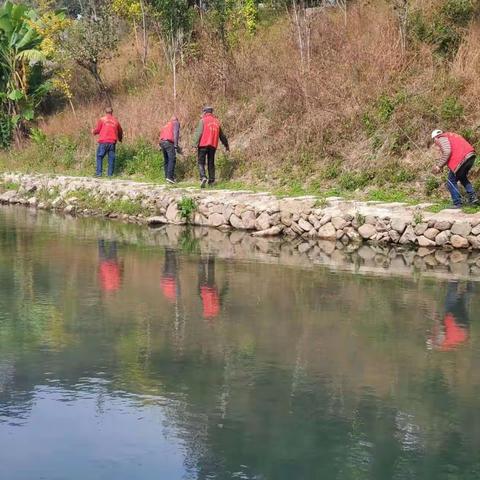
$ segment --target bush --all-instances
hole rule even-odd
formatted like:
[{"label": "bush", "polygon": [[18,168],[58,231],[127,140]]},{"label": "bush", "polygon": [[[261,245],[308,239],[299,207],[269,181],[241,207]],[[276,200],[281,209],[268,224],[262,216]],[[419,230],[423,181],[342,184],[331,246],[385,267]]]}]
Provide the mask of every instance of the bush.
[{"label": "bush", "polygon": [[352,172],[344,172],[339,179],[339,183],[340,187],[348,191],[353,191],[364,187],[374,178],[374,174],[371,172],[354,173]]},{"label": "bush", "polygon": [[149,180],[156,181],[164,179],[163,156],[158,147],[151,144],[143,139],[131,144],[119,145],[117,151],[117,170],[118,174],[128,175],[136,175],[144,177]]},{"label": "bush", "polygon": [[440,108],[439,114],[441,119],[445,121],[449,121],[456,120],[462,117],[464,112],[464,107],[460,103],[457,98],[453,97],[447,97],[443,102]]},{"label": "bush", "polygon": [[440,180],[436,177],[432,176],[430,176],[426,179],[425,186],[425,192],[427,196],[431,196],[440,186],[441,184]]},{"label": "bush", "polygon": [[193,198],[184,196],[178,201],[177,206],[179,212],[182,219],[187,223],[191,222],[191,217],[196,210],[197,210],[197,206],[196,202]]}]

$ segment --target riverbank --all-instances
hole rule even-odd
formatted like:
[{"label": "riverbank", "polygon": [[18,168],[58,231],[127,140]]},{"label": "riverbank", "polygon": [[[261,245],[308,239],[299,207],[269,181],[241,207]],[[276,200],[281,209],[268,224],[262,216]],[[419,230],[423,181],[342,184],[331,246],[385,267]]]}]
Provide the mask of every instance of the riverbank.
[{"label": "riverbank", "polygon": [[187,224],[213,228],[223,231],[243,231],[254,237],[270,237],[283,236],[300,239],[307,244],[328,240],[356,250],[365,242],[377,245],[400,245],[406,247],[418,247],[432,251],[439,247],[446,250],[461,249],[480,250],[480,213],[470,214],[460,211],[446,209],[436,213],[429,211],[433,204],[409,205],[405,203],[358,202],[337,197],[319,198],[308,196],[288,198],[279,198],[267,192],[216,190],[201,190],[193,188],[174,188],[162,185],[122,180],[112,180],[82,177],[13,173],[2,173],[0,177],[0,203],[19,204],[44,210],[55,210],[69,215],[86,216],[99,216],[152,226],[164,224],[183,225]]}]

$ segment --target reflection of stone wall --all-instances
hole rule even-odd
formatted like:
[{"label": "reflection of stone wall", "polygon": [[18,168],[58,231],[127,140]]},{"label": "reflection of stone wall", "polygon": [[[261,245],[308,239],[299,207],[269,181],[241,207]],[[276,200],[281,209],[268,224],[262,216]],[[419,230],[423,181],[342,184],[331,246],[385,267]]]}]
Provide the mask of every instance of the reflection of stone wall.
[{"label": "reflection of stone wall", "polygon": [[303,249],[309,250],[310,241],[323,240],[336,241],[343,245],[358,244],[367,241],[376,245],[397,244],[431,249],[442,247],[446,249],[480,249],[480,214],[470,215],[458,211],[445,210],[436,214],[425,211],[426,205],[410,206],[400,203],[383,204],[378,202],[351,202],[332,197],[320,205],[316,197],[304,197],[280,199],[269,194],[240,191],[201,191],[194,189],[174,189],[163,186],[129,181],[106,181],[93,178],[16,174],[2,175],[4,184],[15,187],[4,192],[0,197],[0,202],[22,204],[48,210],[52,209],[83,216],[90,216],[98,214],[94,209],[81,206],[74,192],[86,192],[107,202],[132,201],[142,206],[149,214],[129,215],[111,211],[107,216],[138,223],[161,224],[184,224],[179,212],[178,202],[186,197],[194,199],[197,207],[191,218],[192,225],[213,227],[224,231],[235,230],[248,232],[253,237],[267,237],[283,235],[305,239]]},{"label": "reflection of stone wall", "polygon": [[129,244],[169,247],[175,247],[186,253],[212,253],[220,258],[240,260],[244,259],[307,268],[314,266],[323,266],[333,270],[339,270],[365,274],[412,277],[412,275],[430,276],[438,278],[454,278],[473,279],[480,278],[480,251],[475,251],[421,247],[415,248],[399,245],[378,245],[355,242],[345,245],[340,241],[332,241],[310,238],[287,239],[279,237],[262,238],[253,236],[247,231],[223,231],[205,227],[196,227],[192,228],[174,225],[163,225],[156,228],[148,228],[116,222],[77,218],[12,207],[4,207],[1,211],[4,221],[17,225],[25,224],[32,227],[38,227],[42,230],[50,229],[63,235],[89,239],[103,238]]}]

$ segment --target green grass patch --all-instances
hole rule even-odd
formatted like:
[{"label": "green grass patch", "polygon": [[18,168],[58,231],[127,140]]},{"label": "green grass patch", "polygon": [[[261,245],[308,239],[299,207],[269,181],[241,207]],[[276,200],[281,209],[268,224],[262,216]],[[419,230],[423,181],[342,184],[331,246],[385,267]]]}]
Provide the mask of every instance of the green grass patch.
[{"label": "green grass patch", "polygon": [[403,191],[397,190],[393,190],[375,189],[377,190],[370,191],[367,195],[367,200],[373,201],[390,202],[401,202],[410,203],[411,199],[407,193]]}]

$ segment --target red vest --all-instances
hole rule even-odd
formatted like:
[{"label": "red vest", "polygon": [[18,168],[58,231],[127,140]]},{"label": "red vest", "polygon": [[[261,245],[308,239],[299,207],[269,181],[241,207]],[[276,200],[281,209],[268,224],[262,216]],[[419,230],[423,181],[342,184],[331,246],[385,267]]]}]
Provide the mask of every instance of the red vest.
[{"label": "red vest", "polygon": [[100,126],[98,143],[116,143],[119,139],[120,124],[116,118],[112,115],[107,114],[100,119],[99,126]]},{"label": "red vest", "polygon": [[220,131],[220,122],[214,115],[210,114],[205,114],[202,119],[203,123],[203,129],[201,137],[199,143],[199,148],[206,147],[212,147],[216,149],[218,146]]},{"label": "red vest", "polygon": [[163,141],[168,141],[172,143],[174,143],[174,123],[171,119],[161,130],[160,135],[160,140]]},{"label": "red vest", "polygon": [[474,147],[467,142],[463,137],[454,133],[446,132],[438,137],[445,137],[449,140],[451,148],[451,154],[447,164],[448,168],[453,172],[456,172],[463,162],[466,156],[474,152]]}]

